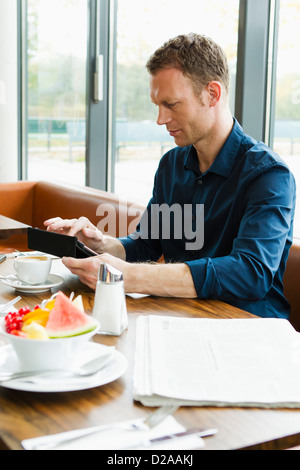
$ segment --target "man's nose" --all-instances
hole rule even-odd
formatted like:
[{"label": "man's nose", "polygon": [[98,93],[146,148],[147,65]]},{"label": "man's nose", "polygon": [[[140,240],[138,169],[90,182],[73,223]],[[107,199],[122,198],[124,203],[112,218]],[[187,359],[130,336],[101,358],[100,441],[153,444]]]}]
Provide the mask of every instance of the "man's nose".
[{"label": "man's nose", "polygon": [[157,121],[156,121],[158,125],[163,125],[168,123],[171,121],[171,117],[168,112],[168,110],[161,107],[160,106],[158,114]]}]

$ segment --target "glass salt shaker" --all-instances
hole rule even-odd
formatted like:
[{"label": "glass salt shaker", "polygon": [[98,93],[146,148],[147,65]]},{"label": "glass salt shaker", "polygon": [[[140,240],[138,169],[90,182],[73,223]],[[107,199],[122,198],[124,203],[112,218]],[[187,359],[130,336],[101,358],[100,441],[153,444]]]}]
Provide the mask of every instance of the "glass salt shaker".
[{"label": "glass salt shaker", "polygon": [[98,278],[95,295],[94,306],[92,315],[100,322],[100,328],[99,333],[119,336],[128,326],[128,318],[126,304],[124,285],[123,276],[122,272],[103,262],[99,267]]}]

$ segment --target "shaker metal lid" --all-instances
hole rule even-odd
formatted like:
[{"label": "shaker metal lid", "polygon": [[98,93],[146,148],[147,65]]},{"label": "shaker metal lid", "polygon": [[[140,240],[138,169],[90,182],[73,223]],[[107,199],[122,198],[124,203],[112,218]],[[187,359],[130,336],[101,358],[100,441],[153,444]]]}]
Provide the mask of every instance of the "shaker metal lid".
[{"label": "shaker metal lid", "polygon": [[100,281],[108,283],[118,282],[122,280],[123,280],[123,276],[122,272],[115,268],[105,263],[101,263],[99,267],[98,278]]}]

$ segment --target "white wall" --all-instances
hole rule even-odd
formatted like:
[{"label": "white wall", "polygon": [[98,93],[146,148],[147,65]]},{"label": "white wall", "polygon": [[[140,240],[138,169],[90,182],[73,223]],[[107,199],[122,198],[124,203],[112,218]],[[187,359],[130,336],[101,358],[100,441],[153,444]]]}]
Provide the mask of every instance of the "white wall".
[{"label": "white wall", "polygon": [[17,180],[18,156],[18,137],[17,114],[17,0],[0,0],[0,182],[13,181]]}]

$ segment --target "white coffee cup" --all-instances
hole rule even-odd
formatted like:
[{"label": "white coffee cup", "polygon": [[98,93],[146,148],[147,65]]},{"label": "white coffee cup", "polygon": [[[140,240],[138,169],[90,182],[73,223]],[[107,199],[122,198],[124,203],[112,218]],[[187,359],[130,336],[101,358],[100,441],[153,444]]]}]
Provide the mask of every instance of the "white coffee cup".
[{"label": "white coffee cup", "polygon": [[17,276],[19,280],[27,284],[32,285],[39,285],[45,283],[47,280],[50,272],[52,260],[48,256],[42,255],[40,256],[22,256],[15,259],[14,263],[14,267]]}]

